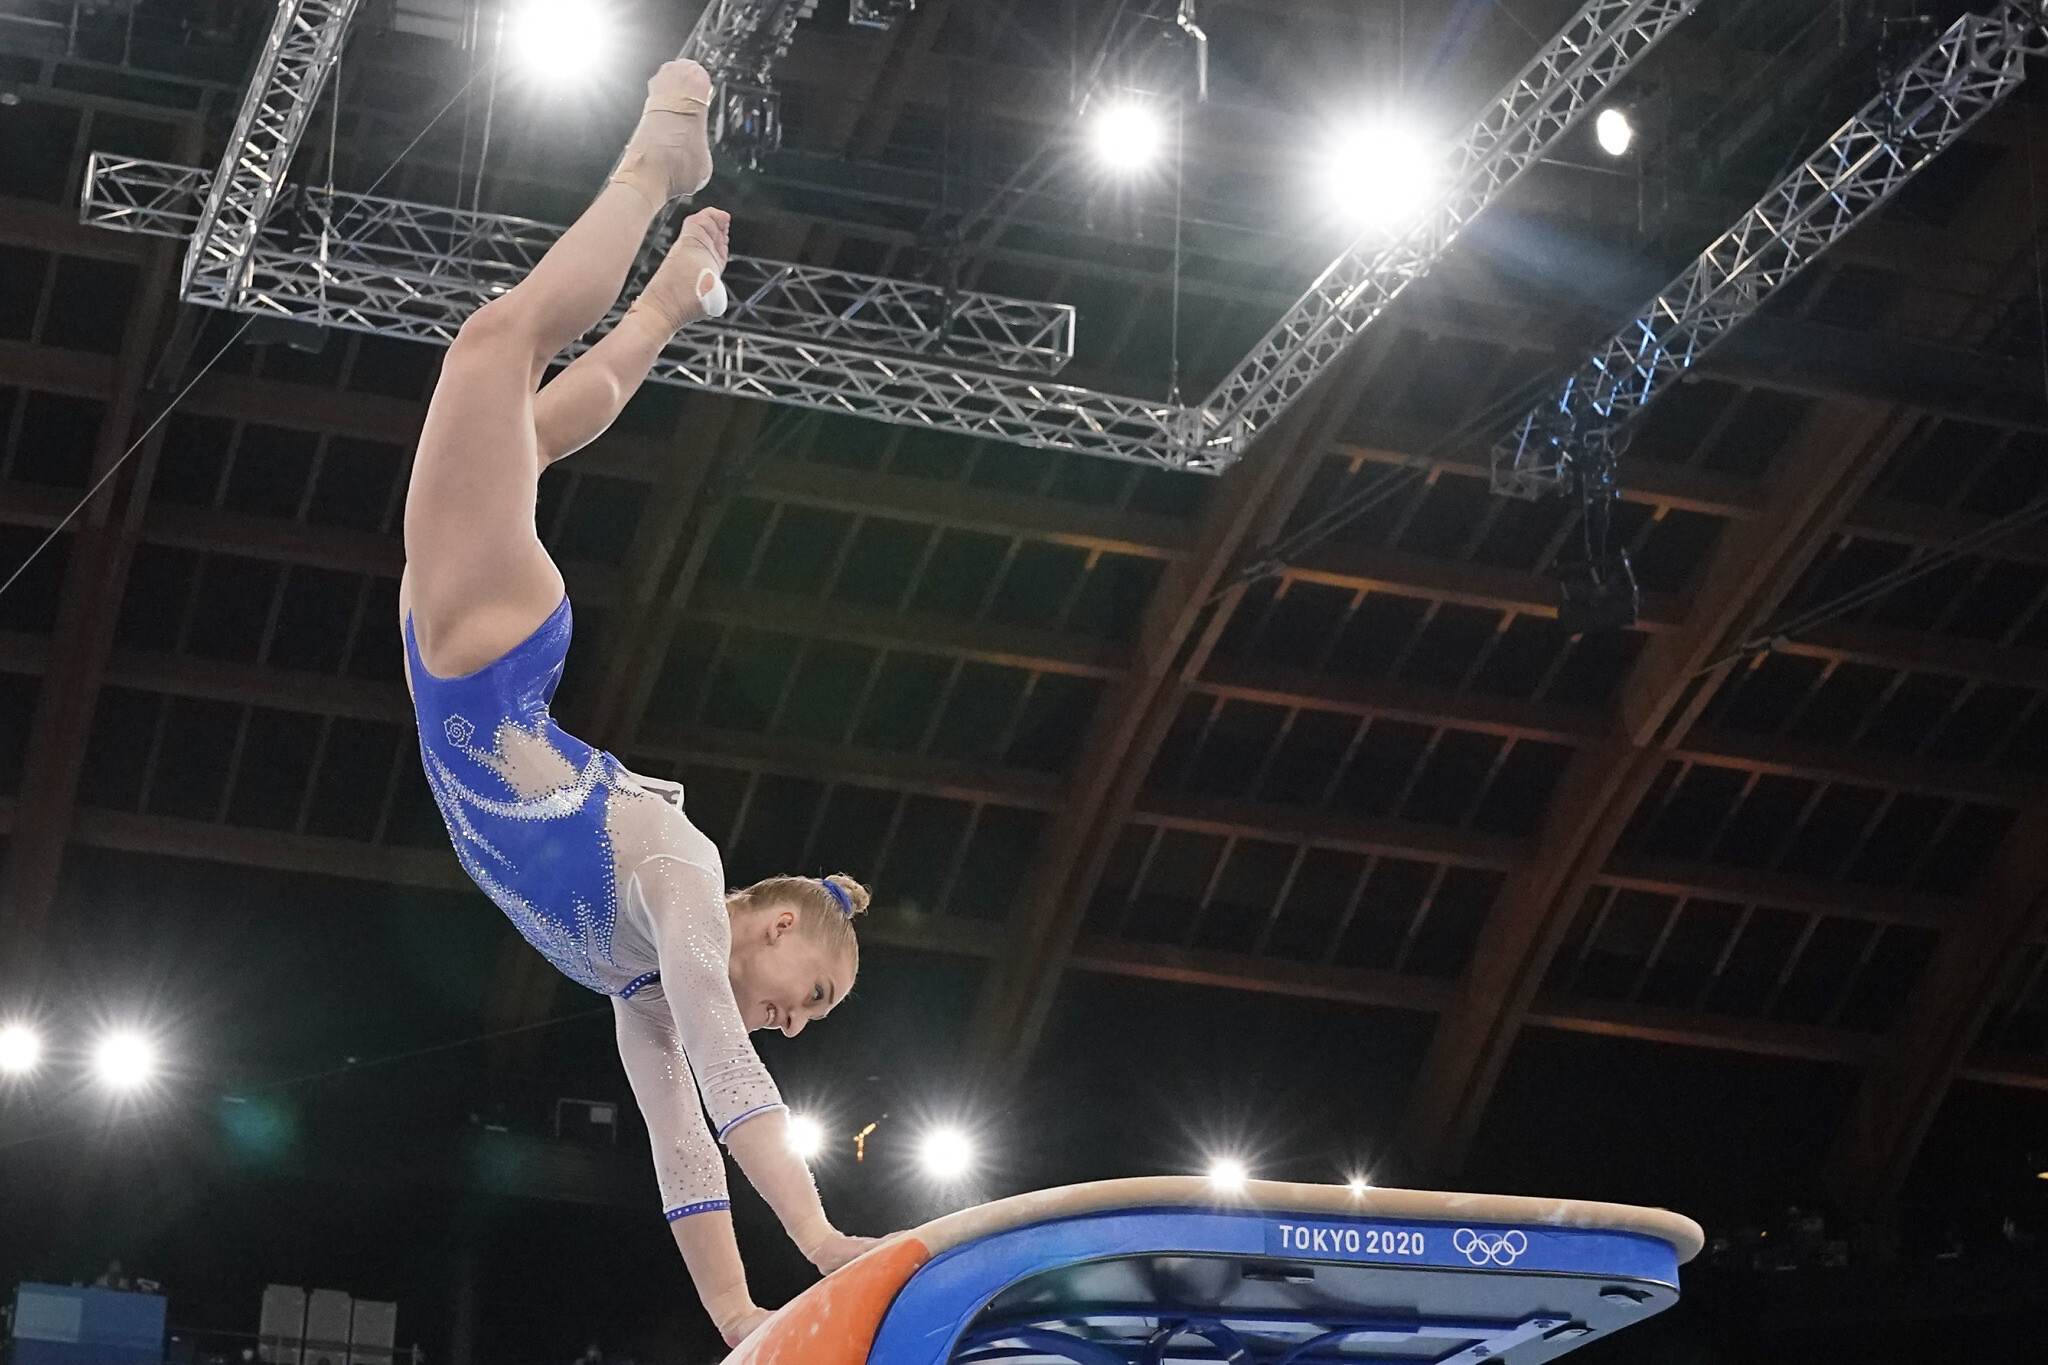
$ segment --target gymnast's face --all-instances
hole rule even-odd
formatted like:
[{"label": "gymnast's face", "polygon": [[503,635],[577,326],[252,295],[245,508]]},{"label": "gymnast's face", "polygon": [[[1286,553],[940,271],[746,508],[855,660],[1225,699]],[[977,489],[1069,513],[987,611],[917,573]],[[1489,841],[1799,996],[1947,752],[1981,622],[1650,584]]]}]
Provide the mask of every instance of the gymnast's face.
[{"label": "gymnast's face", "polygon": [[729,975],[743,1019],[750,1030],[774,1029],[794,1038],[809,1023],[828,1014],[853,987],[853,955],[801,932],[797,912],[788,906],[770,906],[735,914]]}]

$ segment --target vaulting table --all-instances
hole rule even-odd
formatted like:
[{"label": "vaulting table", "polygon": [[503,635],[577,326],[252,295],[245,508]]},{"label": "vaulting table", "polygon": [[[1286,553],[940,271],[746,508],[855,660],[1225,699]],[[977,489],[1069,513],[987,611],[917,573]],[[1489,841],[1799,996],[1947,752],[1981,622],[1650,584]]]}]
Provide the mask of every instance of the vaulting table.
[{"label": "vaulting table", "polygon": [[729,1358],[728,1365],[1318,1365],[1376,1361],[1416,1365],[1536,1365],[1669,1307],[1678,1298],[1678,1268],[1703,1245],[1699,1225],[1668,1211],[1589,1202],[1252,1181],[1229,1193],[1204,1178],[1162,1177],[1099,1182],[1020,1195],[947,1215],[885,1243],[794,1299]]}]

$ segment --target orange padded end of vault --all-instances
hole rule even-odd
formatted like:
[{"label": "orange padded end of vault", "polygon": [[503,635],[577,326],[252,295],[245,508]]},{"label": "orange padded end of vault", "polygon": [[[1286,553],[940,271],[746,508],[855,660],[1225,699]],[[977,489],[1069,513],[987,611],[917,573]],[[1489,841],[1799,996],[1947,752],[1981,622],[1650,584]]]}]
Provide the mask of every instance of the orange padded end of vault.
[{"label": "orange padded end of vault", "polygon": [[726,1365],[864,1365],[884,1315],[905,1282],[931,1258],[923,1242],[908,1236],[889,1241],[824,1279],[788,1303],[727,1358]]}]

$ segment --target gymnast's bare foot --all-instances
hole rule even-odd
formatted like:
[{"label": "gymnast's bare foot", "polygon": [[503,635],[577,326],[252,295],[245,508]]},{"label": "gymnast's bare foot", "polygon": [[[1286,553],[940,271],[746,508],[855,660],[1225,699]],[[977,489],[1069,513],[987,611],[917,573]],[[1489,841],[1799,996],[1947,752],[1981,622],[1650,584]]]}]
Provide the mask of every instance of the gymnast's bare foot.
[{"label": "gymnast's bare foot", "polygon": [[712,158],[708,138],[708,115],[714,87],[708,74],[697,62],[679,59],[664,64],[650,80],[641,118],[610,180],[632,186],[659,209],[671,199],[694,194],[711,178]]},{"label": "gymnast's bare foot", "polygon": [[720,279],[728,258],[730,217],[724,210],[710,208],[687,217],[670,252],[629,310],[650,310],[672,332],[702,318],[720,316],[725,310],[725,293]]}]

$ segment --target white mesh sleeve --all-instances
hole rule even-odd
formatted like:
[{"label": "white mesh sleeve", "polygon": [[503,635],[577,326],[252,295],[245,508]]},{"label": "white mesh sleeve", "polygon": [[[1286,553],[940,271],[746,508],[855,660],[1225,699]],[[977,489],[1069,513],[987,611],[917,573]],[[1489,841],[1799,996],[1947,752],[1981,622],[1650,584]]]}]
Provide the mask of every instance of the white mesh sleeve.
[{"label": "white mesh sleeve", "polygon": [[613,997],[618,1047],[624,1068],[650,1133],[652,1152],[666,1216],[671,1223],[690,1214],[729,1208],[724,1160],[707,1126],[688,1058],[659,990],[650,989],[630,999]]},{"label": "white mesh sleeve", "polygon": [[[674,854],[657,854],[643,859],[621,878],[622,920],[643,930],[655,949],[661,980],[620,1005],[621,1020],[646,1018],[647,1037],[660,1039],[666,1057],[641,1063],[652,1087],[666,1081],[670,1100],[642,1092],[637,1072],[634,1083],[652,1130],[655,1108],[695,1107],[688,1083],[691,1076],[721,1140],[727,1141],[743,1170],[808,1258],[832,1233],[807,1166],[789,1146],[781,1096],[750,1042],[730,981],[731,924],[718,871]],[[671,1221],[699,1208],[724,1207],[723,1162],[697,1114],[696,1132],[655,1144]],[[622,1021],[621,1052],[629,1049]]]},{"label": "white mesh sleeve", "polygon": [[731,930],[722,884],[714,871],[678,856],[659,854],[646,858],[625,876],[620,895],[627,911],[651,927],[660,974],[659,987],[704,1104],[721,1139],[743,1119],[783,1105],[779,1092],[752,1045],[733,994],[729,973]]}]

